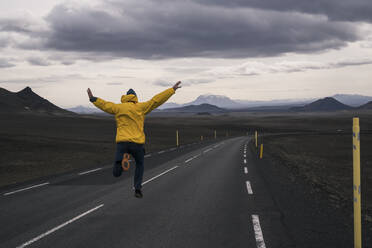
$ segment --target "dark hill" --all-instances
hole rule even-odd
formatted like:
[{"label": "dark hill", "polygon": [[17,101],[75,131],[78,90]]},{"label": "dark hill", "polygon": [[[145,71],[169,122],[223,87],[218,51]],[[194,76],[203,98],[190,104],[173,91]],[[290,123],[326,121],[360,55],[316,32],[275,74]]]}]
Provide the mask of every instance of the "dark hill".
[{"label": "dark hill", "polygon": [[173,108],[162,110],[164,112],[173,112],[192,113],[222,113],[227,111],[214,105],[208,104],[201,104],[199,105],[191,105],[183,107],[175,108]]},{"label": "dark hill", "polygon": [[367,110],[367,109],[371,110],[372,108],[372,101],[371,101],[367,103],[358,107],[358,109],[360,109]]},{"label": "dark hill", "polygon": [[47,100],[34,93],[30,87],[26,87],[26,88],[18,92],[14,93],[6,90],[7,89],[0,88],[0,112],[25,113],[37,113],[58,114],[74,114],[71,112],[63,109],[53,104]]},{"label": "dark hill", "polygon": [[327,98],[320,99],[304,106],[302,107],[294,107],[289,110],[296,111],[314,112],[323,111],[332,111],[349,110],[353,108],[349,106],[342,103],[331,97],[325,97]]}]

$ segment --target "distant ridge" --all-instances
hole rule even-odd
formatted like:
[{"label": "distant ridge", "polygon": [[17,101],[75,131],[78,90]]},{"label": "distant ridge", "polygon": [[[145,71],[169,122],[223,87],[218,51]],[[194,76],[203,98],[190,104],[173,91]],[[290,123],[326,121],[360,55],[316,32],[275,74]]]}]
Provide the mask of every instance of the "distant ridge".
[{"label": "distant ridge", "polygon": [[75,114],[71,112],[63,109],[53,104],[47,100],[34,93],[30,87],[27,87],[22,90],[18,92],[14,93],[0,87],[0,112],[23,113],[38,113],[55,114],[59,115],[60,114]]},{"label": "distant ridge", "polygon": [[372,101],[372,97],[370,96],[361,95],[357,94],[337,94],[332,96],[330,96],[342,103],[350,106],[357,107],[365,104],[371,101]]},{"label": "distant ridge", "polygon": [[372,108],[372,101],[369,102],[363,105],[358,107],[358,109],[367,110],[371,110]]},{"label": "distant ridge", "polygon": [[199,105],[192,105],[176,108],[172,108],[166,109],[161,111],[164,112],[170,112],[189,113],[205,113],[203,114],[210,113],[223,113],[227,111],[214,105],[208,104],[201,104]]},{"label": "distant ridge", "polygon": [[289,110],[296,111],[314,112],[323,111],[334,111],[349,110],[353,109],[353,108],[340,102],[335,99],[331,97],[325,97],[327,98],[320,99],[304,106],[302,107],[294,107]]}]

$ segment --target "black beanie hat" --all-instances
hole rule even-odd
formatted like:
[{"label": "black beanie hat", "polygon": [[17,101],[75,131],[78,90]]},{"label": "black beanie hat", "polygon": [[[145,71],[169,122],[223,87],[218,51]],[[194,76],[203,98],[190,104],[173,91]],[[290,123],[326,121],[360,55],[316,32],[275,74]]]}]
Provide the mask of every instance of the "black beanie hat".
[{"label": "black beanie hat", "polygon": [[127,95],[131,95],[130,94],[137,96],[135,91],[133,89],[129,89],[127,92]]}]

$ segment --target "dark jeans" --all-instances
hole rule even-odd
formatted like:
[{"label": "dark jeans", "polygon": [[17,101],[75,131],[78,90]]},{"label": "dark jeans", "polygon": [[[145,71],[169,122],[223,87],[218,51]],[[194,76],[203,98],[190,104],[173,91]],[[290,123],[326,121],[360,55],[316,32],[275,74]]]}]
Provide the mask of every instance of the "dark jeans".
[{"label": "dark jeans", "polygon": [[134,188],[137,189],[141,189],[144,170],[144,158],[145,152],[144,145],[131,142],[119,142],[116,146],[115,162],[113,168],[113,174],[116,178],[117,177],[121,176],[123,170],[121,164],[121,162],[123,158],[123,154],[126,153],[130,154],[135,159],[136,165],[135,173],[134,178]]}]

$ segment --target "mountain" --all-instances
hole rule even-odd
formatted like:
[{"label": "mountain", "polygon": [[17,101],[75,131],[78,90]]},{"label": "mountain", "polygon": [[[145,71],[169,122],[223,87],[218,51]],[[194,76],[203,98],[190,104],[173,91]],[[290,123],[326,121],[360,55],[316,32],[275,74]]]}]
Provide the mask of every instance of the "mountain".
[{"label": "mountain", "polygon": [[81,106],[83,105],[80,105],[72,108],[68,108],[67,110],[75,113],[82,114],[88,114],[101,113],[102,111],[96,108]]},{"label": "mountain", "polygon": [[369,102],[372,101],[372,97],[371,96],[367,96],[355,94],[337,94],[333,96],[331,96],[340,102],[347,105],[356,107],[359,106],[360,106]]},{"label": "mountain", "polygon": [[271,106],[269,107],[275,106],[304,105],[314,100],[315,99],[292,99],[278,100],[260,101],[238,100],[233,100],[228,97],[219,95],[201,95],[195,100],[191,102],[183,104],[171,103],[173,102],[166,103],[159,108],[161,109],[176,108],[185,106],[194,105],[198,105],[206,103],[217,106],[221,108],[228,109],[242,109],[256,107]]},{"label": "mountain", "polygon": [[242,105],[231,99],[225,96],[219,95],[201,95],[195,100],[189,103],[185,104],[186,105],[196,105],[207,104],[214,105],[221,108],[237,108],[242,107]]},{"label": "mountain", "polygon": [[183,104],[179,104],[171,102],[167,102],[165,103],[159,107],[159,109],[163,109],[176,108],[184,106]]},{"label": "mountain", "polygon": [[372,101],[371,101],[367,103],[358,107],[358,109],[369,110],[371,110],[372,108]]},{"label": "mountain", "polygon": [[302,107],[294,107],[289,110],[296,111],[316,112],[319,111],[330,111],[349,110],[353,108],[349,106],[342,103],[331,97],[325,97],[327,98],[320,99],[304,106]]},{"label": "mountain", "polygon": [[199,105],[192,105],[176,108],[174,108],[162,110],[162,112],[169,112],[188,113],[223,113],[227,111],[214,105],[208,104],[201,104]]},{"label": "mountain", "polygon": [[53,104],[47,100],[34,93],[30,87],[27,87],[22,90],[16,93],[5,90],[7,89],[0,88],[0,112],[25,113],[38,113],[59,114],[73,114],[73,113],[63,109]]}]

